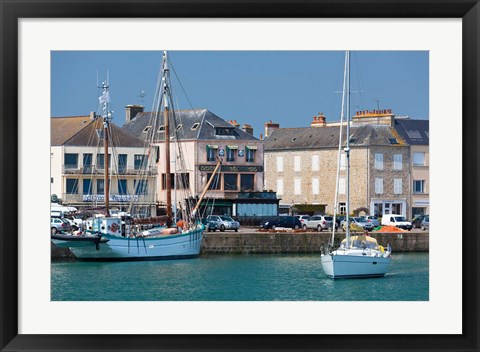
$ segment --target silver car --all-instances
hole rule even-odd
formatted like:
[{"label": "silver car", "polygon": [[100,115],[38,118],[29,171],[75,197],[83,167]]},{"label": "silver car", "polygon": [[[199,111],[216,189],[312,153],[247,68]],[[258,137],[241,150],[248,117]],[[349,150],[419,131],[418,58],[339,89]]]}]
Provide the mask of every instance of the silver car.
[{"label": "silver car", "polygon": [[[371,231],[374,229],[374,225],[366,220],[365,218],[359,217],[351,217],[349,218],[350,222],[350,228],[353,230],[361,228],[362,229],[367,231]],[[345,219],[342,226],[343,230],[347,229],[346,228],[346,221]]]},{"label": "silver car", "polygon": [[372,224],[375,227],[377,227],[381,225],[380,222],[376,216],[365,216],[361,218],[363,218],[368,222]]},{"label": "silver car", "polygon": [[56,234],[58,232],[68,232],[72,230],[71,224],[66,220],[64,219],[51,217],[51,232],[52,234]]},{"label": "silver car", "polygon": [[421,228],[424,232],[427,229],[429,229],[429,215],[425,216],[421,223]]},{"label": "silver car", "polygon": [[332,228],[333,218],[333,216],[323,215],[325,216],[319,215],[314,215],[307,221],[304,227],[304,228],[309,229],[315,229],[320,232],[325,229],[329,230],[328,229]]},{"label": "silver car", "polygon": [[209,224],[209,228],[211,225],[215,225],[215,229],[214,227],[213,230],[214,232],[217,228],[218,229],[223,232],[223,231],[228,230],[233,230],[237,233],[240,227],[240,223],[234,220],[229,216],[208,215],[206,219]]}]

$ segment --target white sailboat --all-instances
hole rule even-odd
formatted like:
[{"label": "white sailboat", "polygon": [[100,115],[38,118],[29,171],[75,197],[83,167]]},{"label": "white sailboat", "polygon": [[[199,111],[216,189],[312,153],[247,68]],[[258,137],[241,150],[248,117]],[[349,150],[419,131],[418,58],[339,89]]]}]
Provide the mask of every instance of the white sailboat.
[{"label": "white sailboat", "polygon": [[[129,209],[131,214],[145,214],[142,218],[131,217],[123,224],[121,218],[110,216],[109,205],[109,187],[108,162],[105,163],[105,202],[106,216],[94,217],[87,220],[86,225],[87,233],[81,236],[61,235],[52,236],[52,241],[57,247],[68,247],[77,259],[84,260],[113,261],[177,259],[186,258],[193,258],[199,256],[205,226],[201,222],[195,206],[191,214],[187,215],[178,223],[172,219],[172,211],[170,169],[170,140],[172,136],[171,131],[175,131],[175,126],[170,129],[170,120],[173,114],[170,84],[168,60],[167,53],[164,51],[161,72],[161,78],[158,83],[152,119],[158,120],[163,117],[163,121],[152,121],[152,126],[158,126],[163,125],[165,129],[165,151],[164,160],[166,167],[166,183],[167,189],[166,216],[156,217],[149,216],[132,203]],[[111,117],[108,107],[109,85],[105,82],[102,86],[103,93],[99,100],[102,104],[103,134],[105,146],[104,155],[108,155],[109,125]],[[153,141],[155,140],[157,128],[152,128],[151,139],[146,142],[149,158],[155,158]],[[198,199],[197,206],[201,203],[205,192]],[[212,180],[219,167],[220,161],[211,177]],[[136,187],[143,187],[140,180]],[[143,194],[142,190],[138,190],[137,194]],[[122,232],[122,224],[126,227]],[[150,228],[154,225],[163,224]]]},{"label": "white sailboat", "polygon": [[[355,278],[382,277],[387,273],[389,265],[391,261],[391,251],[390,246],[386,249],[379,245],[377,241],[366,233],[362,235],[351,236],[350,231],[350,220],[349,216],[350,212],[350,179],[350,108],[350,53],[348,50],[345,55],[345,62],[341,117],[339,147],[339,164],[342,151],[342,130],[345,106],[347,119],[346,128],[346,145],[343,151],[346,157],[346,211],[347,215],[346,220],[346,237],[341,243],[339,248],[333,251],[333,245],[335,233],[335,227],[332,231],[331,243],[326,247],[321,255],[321,262],[324,273],[329,277],[334,279],[345,278]],[[336,216],[339,173],[339,165],[337,169],[337,187],[335,200],[334,217]]]}]

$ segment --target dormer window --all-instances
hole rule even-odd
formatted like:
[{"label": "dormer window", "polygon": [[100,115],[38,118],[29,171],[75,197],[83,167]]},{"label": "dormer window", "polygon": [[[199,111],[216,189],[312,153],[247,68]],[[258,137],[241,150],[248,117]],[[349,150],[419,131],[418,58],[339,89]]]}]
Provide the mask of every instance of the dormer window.
[{"label": "dormer window", "polygon": [[182,124],[179,124],[176,128],[175,132],[176,130],[178,132],[181,128],[182,130]]},{"label": "dormer window", "polygon": [[388,138],[389,145],[390,144],[399,144],[398,140],[395,138]]},{"label": "dormer window", "polygon": [[151,126],[146,126],[143,131],[145,133],[147,133],[151,128]]},{"label": "dormer window", "polygon": [[158,129],[157,133],[158,132],[159,133],[163,133],[165,130],[165,126],[163,125],[161,125]]},{"label": "dormer window", "polygon": [[191,128],[192,131],[196,130],[199,126],[201,124],[197,122],[196,124],[195,122]]},{"label": "dormer window", "polygon": [[230,128],[219,127],[215,128],[215,135],[222,136],[229,136],[234,135],[234,128]]}]

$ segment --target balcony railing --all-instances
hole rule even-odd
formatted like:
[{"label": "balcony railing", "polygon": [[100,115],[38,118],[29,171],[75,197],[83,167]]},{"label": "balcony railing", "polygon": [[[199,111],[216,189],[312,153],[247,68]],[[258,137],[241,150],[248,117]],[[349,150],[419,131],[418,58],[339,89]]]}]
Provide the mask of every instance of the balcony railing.
[{"label": "balcony railing", "polygon": [[[155,194],[139,195],[130,195],[114,194],[110,194],[109,201],[111,205],[120,203],[124,204],[128,204],[132,201],[137,202],[140,204],[151,204],[155,203]],[[73,194],[63,193],[62,196],[63,196],[62,201],[70,203],[75,203],[79,204],[81,203],[85,203],[85,205],[95,203],[103,204],[105,201],[105,195],[93,195]]]},{"label": "balcony railing", "polygon": [[[110,167],[108,172],[113,175],[138,175],[157,176],[158,172],[156,167],[150,167],[142,170],[133,168],[123,167],[114,168]],[[87,175],[90,174],[99,175],[103,175],[105,172],[104,168],[98,168],[94,166],[85,166],[79,167],[64,165],[63,168],[63,175],[78,175],[83,174]]]}]

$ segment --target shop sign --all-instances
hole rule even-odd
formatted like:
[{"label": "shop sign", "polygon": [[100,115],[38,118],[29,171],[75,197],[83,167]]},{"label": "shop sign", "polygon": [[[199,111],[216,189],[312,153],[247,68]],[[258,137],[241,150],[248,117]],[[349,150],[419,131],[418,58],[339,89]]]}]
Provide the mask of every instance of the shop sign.
[{"label": "shop sign", "polygon": [[[232,172],[236,173],[241,172],[263,172],[263,166],[259,166],[239,165],[221,165],[220,168],[220,172]],[[199,171],[208,172],[213,172],[215,168],[216,165],[199,165]]]}]

